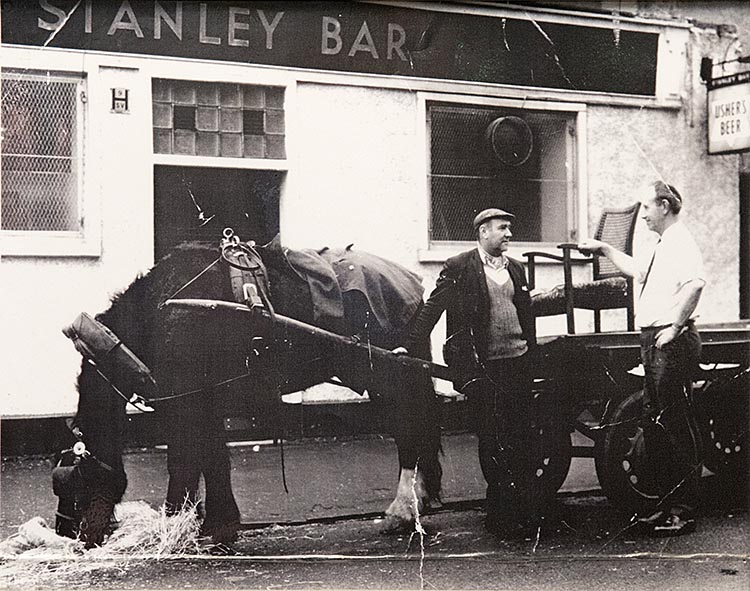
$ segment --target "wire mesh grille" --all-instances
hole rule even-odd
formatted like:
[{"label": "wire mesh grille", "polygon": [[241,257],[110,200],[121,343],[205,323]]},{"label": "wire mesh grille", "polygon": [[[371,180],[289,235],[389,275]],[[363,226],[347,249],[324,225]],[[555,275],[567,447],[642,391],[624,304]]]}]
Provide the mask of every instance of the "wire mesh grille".
[{"label": "wire mesh grille", "polygon": [[[431,241],[470,241],[475,239],[471,222],[476,213],[486,208],[497,207],[510,211],[516,215],[513,226],[514,239],[527,242],[566,241],[569,237],[569,205],[573,200],[573,187],[572,136],[567,130],[573,129],[573,114],[497,107],[440,103],[428,103],[428,125],[431,149],[430,186],[431,196]],[[523,118],[532,130],[533,144],[530,158],[515,167],[501,162],[491,147],[487,134],[488,127],[497,118],[514,116]],[[512,154],[515,146],[501,146]]]},{"label": "wire mesh grille", "polygon": [[79,187],[81,176],[81,139],[79,135],[81,113],[77,99],[79,79],[64,79],[38,76],[14,75],[3,72],[2,81],[2,229],[10,231],[79,231],[81,227],[79,208]]}]

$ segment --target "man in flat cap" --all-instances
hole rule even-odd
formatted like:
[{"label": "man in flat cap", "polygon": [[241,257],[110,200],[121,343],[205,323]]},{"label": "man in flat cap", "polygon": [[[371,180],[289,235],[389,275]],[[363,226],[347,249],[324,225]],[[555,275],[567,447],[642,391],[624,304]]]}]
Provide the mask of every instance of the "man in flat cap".
[{"label": "man in flat cap", "polygon": [[643,431],[647,458],[652,465],[660,495],[654,513],[639,520],[655,536],[674,536],[695,531],[695,511],[698,498],[698,481],[702,470],[698,430],[692,410],[692,381],[700,361],[701,341],[695,326],[696,310],[705,282],[701,254],[693,238],[679,217],[682,206],[682,197],[675,187],[660,181],[654,184],[654,194],[642,200],[643,216],[648,228],[660,236],[649,264],[642,268],[635,259],[603,242],[591,239],[578,244],[581,250],[598,253],[610,259],[620,270],[640,283],[636,321],[641,329],[641,357],[645,372]]},{"label": "man in flat cap", "polygon": [[436,285],[420,313],[405,345],[407,350],[428,337],[444,311],[447,311],[447,338],[444,348],[445,360],[454,373],[454,387],[468,398],[479,443],[479,458],[482,471],[487,482],[486,523],[489,530],[499,534],[524,534],[535,524],[528,521],[535,516],[534,500],[538,498],[530,489],[536,477],[533,464],[531,374],[528,370],[529,351],[536,346],[535,324],[524,266],[506,255],[512,235],[511,225],[515,216],[509,212],[494,208],[481,211],[472,222],[479,242],[476,247],[447,260],[437,280]]}]

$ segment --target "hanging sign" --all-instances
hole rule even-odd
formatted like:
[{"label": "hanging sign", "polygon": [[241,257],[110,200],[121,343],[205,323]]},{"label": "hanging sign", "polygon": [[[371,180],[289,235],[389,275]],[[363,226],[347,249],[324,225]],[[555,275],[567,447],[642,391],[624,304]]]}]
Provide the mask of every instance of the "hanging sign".
[{"label": "hanging sign", "polygon": [[750,72],[741,73],[710,80],[708,88],[708,154],[718,154],[741,151],[750,148]]}]

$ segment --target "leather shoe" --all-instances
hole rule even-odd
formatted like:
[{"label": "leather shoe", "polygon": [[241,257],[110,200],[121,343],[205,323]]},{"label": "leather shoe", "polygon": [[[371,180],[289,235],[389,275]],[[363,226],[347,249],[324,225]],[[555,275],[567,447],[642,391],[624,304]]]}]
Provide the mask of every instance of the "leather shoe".
[{"label": "leather shoe", "polygon": [[649,533],[653,530],[654,526],[663,522],[666,520],[667,514],[662,510],[657,510],[649,515],[636,519],[636,528],[643,533]]},{"label": "leather shoe", "polygon": [[693,533],[696,529],[696,523],[694,519],[681,516],[681,515],[670,514],[660,523],[654,525],[651,535],[655,537],[670,537]]},{"label": "leather shoe", "polygon": [[659,510],[647,516],[638,518],[636,522],[645,526],[653,526],[665,520],[666,516],[664,510]]}]

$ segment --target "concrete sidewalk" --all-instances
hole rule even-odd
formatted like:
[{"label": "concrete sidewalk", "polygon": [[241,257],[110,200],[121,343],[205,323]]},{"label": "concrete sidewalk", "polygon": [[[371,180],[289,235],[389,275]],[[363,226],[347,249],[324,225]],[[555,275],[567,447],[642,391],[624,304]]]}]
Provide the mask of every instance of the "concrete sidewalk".
[{"label": "concrete sidewalk", "polygon": [[[394,497],[398,475],[397,453],[394,442],[390,438],[366,437],[334,440],[306,440],[284,444],[287,495],[284,488],[281,466],[281,447],[270,442],[251,442],[231,447],[233,489],[245,523],[286,523],[346,516],[383,513]],[[34,516],[42,516],[52,525],[57,501],[51,486],[52,458],[16,458],[3,460],[0,482],[0,540],[14,533],[18,526]],[[484,482],[478,464],[475,437],[468,433],[443,435],[443,499],[445,503],[480,501],[484,496]],[[143,500],[156,508],[164,502],[167,483],[166,451],[161,448],[129,451],[124,458],[129,484],[124,500]],[[575,458],[562,492],[574,492],[598,488],[592,460],[588,458]]]}]

